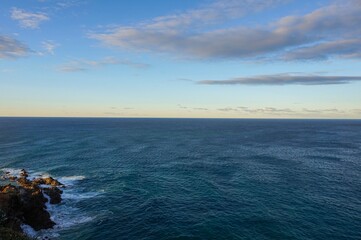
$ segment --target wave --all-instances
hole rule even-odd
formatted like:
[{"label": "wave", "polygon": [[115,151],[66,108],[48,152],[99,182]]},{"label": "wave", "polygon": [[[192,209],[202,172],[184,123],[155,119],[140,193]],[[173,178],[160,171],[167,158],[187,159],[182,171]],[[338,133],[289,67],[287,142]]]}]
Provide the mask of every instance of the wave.
[{"label": "wave", "polygon": [[81,181],[85,179],[87,177],[83,176],[66,176],[64,177],[59,177],[57,178],[59,182],[60,182],[66,186],[71,186],[75,184],[79,181]]},{"label": "wave", "polygon": [[66,200],[75,200],[77,201],[87,199],[93,198],[98,196],[102,194],[103,193],[97,192],[86,192],[82,193],[70,191],[64,191],[62,195],[62,198]]}]

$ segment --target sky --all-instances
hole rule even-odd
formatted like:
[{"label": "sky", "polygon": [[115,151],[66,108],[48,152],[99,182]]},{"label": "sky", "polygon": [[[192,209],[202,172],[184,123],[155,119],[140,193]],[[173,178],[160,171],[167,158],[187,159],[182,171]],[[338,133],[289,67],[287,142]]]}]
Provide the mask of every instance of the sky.
[{"label": "sky", "polygon": [[361,119],[361,0],[151,0],[124,0],[120,1],[96,0],[0,0],[0,116],[89,117],[231,118],[340,118]]}]

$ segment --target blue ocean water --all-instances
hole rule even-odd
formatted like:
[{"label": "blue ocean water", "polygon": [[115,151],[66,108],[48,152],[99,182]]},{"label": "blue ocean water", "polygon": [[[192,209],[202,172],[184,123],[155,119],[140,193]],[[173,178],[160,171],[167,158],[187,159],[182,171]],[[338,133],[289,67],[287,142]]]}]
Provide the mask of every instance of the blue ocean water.
[{"label": "blue ocean water", "polygon": [[181,119],[122,119],[50,118],[0,118],[0,169],[15,171],[22,168],[30,170],[32,174],[48,174],[58,178],[67,184],[62,204],[49,209],[58,225],[54,230],[41,232],[57,239],[280,239],[361,239],[361,121],[353,120],[249,120]]}]

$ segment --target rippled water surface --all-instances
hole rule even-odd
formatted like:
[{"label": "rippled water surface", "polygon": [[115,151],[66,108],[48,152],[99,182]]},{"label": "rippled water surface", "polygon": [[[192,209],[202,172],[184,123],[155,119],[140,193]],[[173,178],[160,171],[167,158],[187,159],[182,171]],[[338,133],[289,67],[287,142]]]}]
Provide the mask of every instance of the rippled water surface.
[{"label": "rippled water surface", "polygon": [[92,119],[0,118],[0,169],[13,170],[25,168],[33,173],[49,174],[59,178],[68,185],[64,195],[64,203],[49,209],[58,225],[56,229],[42,233],[61,239],[306,239],[361,239],[361,121],[320,120],[247,120],[165,119]]}]

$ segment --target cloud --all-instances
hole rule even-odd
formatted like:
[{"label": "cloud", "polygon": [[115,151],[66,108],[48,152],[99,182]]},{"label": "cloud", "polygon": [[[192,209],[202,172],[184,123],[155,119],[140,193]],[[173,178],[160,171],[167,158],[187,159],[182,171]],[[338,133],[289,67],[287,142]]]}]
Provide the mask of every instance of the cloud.
[{"label": "cloud", "polygon": [[51,54],[49,55],[54,55],[55,53],[55,51],[54,51],[59,45],[52,41],[44,41],[40,44],[42,44],[43,51],[38,51],[37,54],[41,56]]},{"label": "cloud", "polygon": [[311,109],[303,108],[303,112],[310,113],[344,113],[344,111],[339,110],[335,108],[329,109]]},{"label": "cloud", "polygon": [[180,29],[184,29],[189,26],[193,28],[196,26],[214,24],[229,19],[235,19],[247,15],[251,12],[257,12],[281,3],[286,2],[286,0],[246,0],[242,1],[236,0],[216,0],[207,5],[204,5],[196,9],[192,9],[178,14],[168,15],[157,17],[148,22],[139,25],[138,27],[158,31]]},{"label": "cloud", "polygon": [[236,111],[234,112],[240,111],[236,108],[226,107],[222,108],[218,108],[217,110],[219,111],[226,112],[233,112]]},{"label": "cloud", "polygon": [[209,85],[318,85],[341,84],[345,84],[350,83],[356,81],[361,81],[361,76],[332,76],[310,75],[303,75],[305,76],[300,75],[280,74],[273,75],[265,75],[250,77],[242,77],[225,80],[205,80],[197,81],[196,84]]},{"label": "cloud", "polygon": [[252,117],[259,117],[263,116],[274,117],[290,117],[294,118],[305,117],[345,117],[353,115],[357,115],[361,114],[361,109],[349,109],[327,108],[301,108],[299,107],[295,108],[269,107],[271,106],[261,107],[235,106],[226,106],[218,108],[196,107],[186,106],[179,104],[176,106],[183,111],[191,112],[196,111],[208,111],[212,113],[220,112],[225,116]]},{"label": "cloud", "polygon": [[11,11],[11,18],[14,20],[18,21],[21,27],[26,28],[34,29],[38,28],[41,22],[49,20],[49,17],[44,13],[39,13],[41,12],[35,13],[31,12],[23,10],[24,9],[13,8]]},{"label": "cloud", "polygon": [[[331,57],[345,57],[350,56],[360,58],[359,54],[350,55],[353,50],[360,53],[359,37],[361,33],[361,25],[356,23],[361,22],[361,0],[348,0],[327,5],[301,16],[287,16],[266,24],[251,27],[251,26],[240,25],[233,27],[208,28],[210,24],[239,18],[253,12],[268,8],[272,5],[283,1],[258,1],[254,0],[242,1],[233,1],[219,0],[201,9],[191,10],[181,14],[162,16],[134,26],[122,26],[107,30],[102,33],[94,33],[89,36],[107,45],[126,49],[172,53],[186,57],[206,59],[222,59],[239,58],[246,59],[258,57],[262,58],[270,57],[282,60],[297,60],[298,58],[317,59]],[[308,45],[319,49],[311,56],[312,50],[307,50]]]},{"label": "cloud", "polygon": [[177,106],[182,109],[189,109],[189,107],[181,105],[182,104],[178,104]]},{"label": "cloud", "polygon": [[123,65],[136,68],[146,68],[150,66],[150,65],[142,63],[133,62],[128,60],[119,60],[113,57],[107,57],[100,60],[94,61],[96,60],[84,60],[86,59],[72,61],[61,66],[60,66],[58,70],[64,72],[75,72],[84,71],[96,68],[103,67],[109,65]]},{"label": "cloud", "polygon": [[239,107],[228,107],[216,109],[225,113],[234,114],[254,116],[264,115],[273,116],[289,116],[293,117],[298,116],[321,116],[319,117],[326,116],[345,116],[345,114],[354,114],[361,113],[356,111],[353,109],[349,109],[341,110],[336,108],[314,109],[310,109],[306,108],[298,109],[285,108],[267,107],[258,108],[246,107],[243,106]]},{"label": "cloud", "polygon": [[361,58],[361,38],[357,39],[336,40],[336,41],[320,43],[312,46],[304,47],[300,48],[296,50],[285,54],[283,57],[286,60],[325,60],[333,56],[337,56],[341,58]]},{"label": "cloud", "polygon": [[85,3],[85,1],[81,0],[64,0],[62,1],[58,1],[56,4],[56,8],[60,10],[69,8],[73,7],[78,6]]},{"label": "cloud", "polygon": [[180,104],[176,105],[178,106],[178,108],[185,110],[189,111],[187,112],[196,111],[206,111],[210,110],[209,108],[201,107],[190,107],[184,106]]},{"label": "cloud", "polygon": [[226,112],[231,112],[248,113],[257,114],[261,113],[266,114],[276,114],[274,115],[283,114],[289,114],[294,113],[294,110],[292,110],[288,108],[283,108],[283,109],[271,107],[258,108],[240,107],[226,107],[224,108],[220,108],[216,109],[219,111]]},{"label": "cloud", "polygon": [[[196,31],[199,27],[206,26],[231,19],[239,18],[252,12],[257,12],[286,1],[284,0],[247,0],[243,1],[233,0],[217,0],[210,4],[197,9],[187,11],[183,13],[171,15],[161,16],[139,24],[135,26],[122,26],[111,29],[104,33],[94,33],[89,35],[90,37],[101,41],[106,45],[129,49],[170,52],[177,52],[181,51],[190,54],[196,54],[197,49],[203,46],[202,36],[207,37],[206,34],[200,33]],[[211,38],[206,44],[211,44]]]},{"label": "cloud", "polygon": [[294,110],[293,110],[289,108],[277,108],[271,107],[257,108],[251,109],[253,108],[243,107],[238,107],[239,110],[243,112],[252,113],[260,113],[283,114],[287,114],[294,113]]},{"label": "cloud", "polygon": [[1,36],[0,34],[0,59],[9,59],[23,57],[27,55],[30,51],[30,49],[24,44],[13,38],[6,36]]}]

